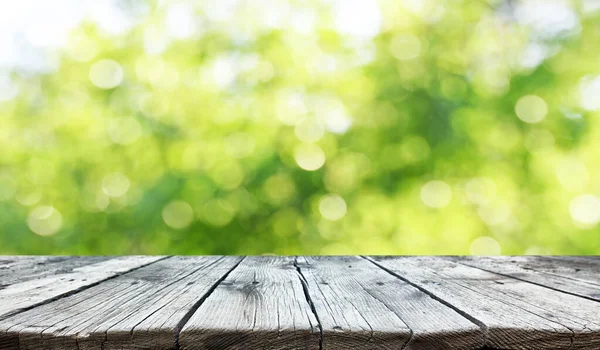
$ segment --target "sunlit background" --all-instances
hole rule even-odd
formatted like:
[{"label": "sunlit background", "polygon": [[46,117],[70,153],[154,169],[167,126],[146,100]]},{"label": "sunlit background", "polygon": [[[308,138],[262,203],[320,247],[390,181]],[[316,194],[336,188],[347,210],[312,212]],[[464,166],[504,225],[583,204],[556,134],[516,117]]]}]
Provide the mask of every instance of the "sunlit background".
[{"label": "sunlit background", "polygon": [[141,1],[127,0],[0,0],[0,254],[593,254],[600,250],[600,1],[518,0],[297,0]]}]

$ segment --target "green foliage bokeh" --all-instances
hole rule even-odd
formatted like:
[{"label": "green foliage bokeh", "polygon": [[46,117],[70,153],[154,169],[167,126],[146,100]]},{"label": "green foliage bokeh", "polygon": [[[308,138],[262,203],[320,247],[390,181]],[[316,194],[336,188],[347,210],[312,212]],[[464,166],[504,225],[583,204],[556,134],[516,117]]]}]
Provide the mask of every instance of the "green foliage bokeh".
[{"label": "green foliage bokeh", "polygon": [[[596,157],[600,155],[600,15],[576,1],[566,4],[575,17],[573,26],[539,28],[539,23],[518,19],[518,1],[379,1],[380,27],[375,34],[335,25],[340,10],[330,1],[238,1],[223,19],[210,11],[211,2],[127,2],[137,23],[124,33],[109,33],[91,22],[84,22],[71,32],[66,46],[51,53],[58,63],[54,71],[32,74],[12,70],[8,75],[18,94],[0,103],[0,254],[593,254],[600,251],[600,164]],[[170,30],[167,20],[170,6],[182,6],[197,22],[183,32]]]}]

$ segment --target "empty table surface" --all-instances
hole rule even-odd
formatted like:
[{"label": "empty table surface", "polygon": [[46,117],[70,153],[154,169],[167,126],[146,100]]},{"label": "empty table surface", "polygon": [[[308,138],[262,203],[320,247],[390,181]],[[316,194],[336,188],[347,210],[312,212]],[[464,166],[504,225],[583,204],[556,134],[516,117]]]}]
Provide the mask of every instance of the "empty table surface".
[{"label": "empty table surface", "polygon": [[0,349],[303,349],[600,349],[600,257],[501,257],[297,256],[134,256],[108,257],[0,256]]}]

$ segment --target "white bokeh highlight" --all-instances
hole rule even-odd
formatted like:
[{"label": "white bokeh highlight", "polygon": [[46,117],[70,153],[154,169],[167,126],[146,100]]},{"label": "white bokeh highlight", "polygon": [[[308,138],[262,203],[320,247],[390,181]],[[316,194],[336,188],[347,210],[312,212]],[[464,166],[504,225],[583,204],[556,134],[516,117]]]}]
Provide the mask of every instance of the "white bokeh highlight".
[{"label": "white bokeh highlight", "polygon": [[127,176],[123,174],[118,172],[114,172],[106,175],[102,180],[102,189],[105,194],[111,197],[120,197],[126,194],[130,187],[130,181]]},{"label": "white bokeh highlight", "polygon": [[600,221],[600,199],[598,196],[590,194],[584,194],[576,197],[571,200],[569,206],[569,212],[573,220],[577,223],[587,225],[597,225]]},{"label": "white bokeh highlight", "polygon": [[499,243],[493,238],[488,236],[482,236],[484,237],[479,237],[472,241],[470,248],[470,255],[501,255],[501,247]]},{"label": "white bokeh highlight", "polygon": [[300,145],[295,148],[294,157],[298,165],[303,169],[309,171],[314,171],[320,169],[324,164],[326,159],[325,155],[323,151],[318,145],[314,144],[309,144],[305,143]]},{"label": "white bokeh highlight", "polygon": [[51,206],[38,206],[30,212],[27,218],[27,226],[36,234],[42,236],[50,236],[56,234],[61,229],[63,222],[62,214],[55,208]]},{"label": "white bokeh highlight", "polygon": [[345,215],[347,211],[347,207],[346,203],[342,197],[336,194],[330,194],[322,197],[319,203],[319,210],[322,216],[326,219],[332,221],[336,221],[342,219]]},{"label": "white bokeh highlight", "polygon": [[170,227],[176,229],[182,229],[188,227],[192,222],[194,218],[194,213],[192,208],[187,202],[178,200],[169,202],[162,210],[162,217],[165,223]]},{"label": "white bokeh highlight", "polygon": [[421,189],[420,194],[421,199],[426,206],[432,208],[443,208],[447,206],[451,202],[452,196],[452,190],[448,184],[443,181],[437,180],[433,180],[423,185]]},{"label": "white bokeh highlight", "polygon": [[518,100],[515,106],[515,112],[519,119],[524,122],[532,124],[542,122],[540,121],[544,120],[548,112],[548,107],[545,101],[540,97],[536,95],[525,95]]},{"label": "white bokeh highlight", "polygon": [[116,87],[120,85],[123,79],[123,70],[120,64],[113,60],[108,59],[104,59],[96,62],[91,66],[89,74],[89,78],[93,85],[99,88],[104,89],[111,89]]}]

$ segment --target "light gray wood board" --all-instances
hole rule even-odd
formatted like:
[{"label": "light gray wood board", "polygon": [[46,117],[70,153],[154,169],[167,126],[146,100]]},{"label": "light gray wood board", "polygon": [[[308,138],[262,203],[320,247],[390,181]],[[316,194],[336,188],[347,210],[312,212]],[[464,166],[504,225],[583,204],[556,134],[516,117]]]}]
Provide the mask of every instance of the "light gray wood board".
[{"label": "light gray wood board", "polygon": [[93,257],[89,256],[0,256],[0,290],[16,283],[22,283],[34,279],[38,279],[60,273],[68,272],[75,268],[99,262],[110,259],[110,257],[96,256]]},{"label": "light gray wood board", "polygon": [[301,277],[294,265],[294,259],[289,257],[247,257],[213,292],[200,306],[183,328],[178,338],[181,349],[217,349],[240,350],[253,349],[274,350],[297,349],[318,350],[320,341],[319,326],[304,293]]},{"label": "light gray wood board", "polygon": [[595,263],[596,264],[600,264],[600,256],[596,255],[592,256],[540,256],[547,259],[550,259],[562,261],[570,261],[591,264]]},{"label": "light gray wood board", "polygon": [[0,318],[16,313],[20,311],[61,296],[100,282],[104,280],[154,262],[163,258],[158,256],[127,256],[110,259],[87,265],[76,267],[63,271],[59,270],[56,274],[52,274],[18,283],[11,284],[0,290]]},{"label": "light gray wood board", "polygon": [[445,258],[427,257],[369,257],[379,265],[419,287],[487,327],[487,345],[493,348],[507,349],[600,349],[600,303],[549,289],[537,285],[452,262]]},{"label": "light gray wood board", "polygon": [[390,349],[422,350],[479,349],[484,346],[484,337],[482,329],[453,310],[414,287],[360,257],[299,257],[297,265],[305,278],[308,291],[323,330],[323,349],[358,349],[363,350]]},{"label": "light gray wood board", "polygon": [[554,260],[542,257],[526,256],[515,256],[513,257],[457,257],[451,259],[462,264],[501,274],[561,291],[592,299],[600,302],[600,265],[583,262],[561,261],[558,263]]},{"label": "light gray wood board", "polygon": [[535,265],[531,265],[526,263],[522,266],[542,271],[548,274],[553,274],[562,276],[567,278],[574,279],[600,285],[600,257],[568,257],[546,256],[544,257],[538,257],[535,261]]},{"label": "light gray wood board", "polygon": [[7,341],[14,344],[17,337],[20,349],[104,349],[171,349],[176,347],[176,340],[179,326],[194,309],[196,305],[242,258],[238,257],[208,257],[172,257],[109,280],[80,292],[14,316],[0,322],[0,329]]}]

